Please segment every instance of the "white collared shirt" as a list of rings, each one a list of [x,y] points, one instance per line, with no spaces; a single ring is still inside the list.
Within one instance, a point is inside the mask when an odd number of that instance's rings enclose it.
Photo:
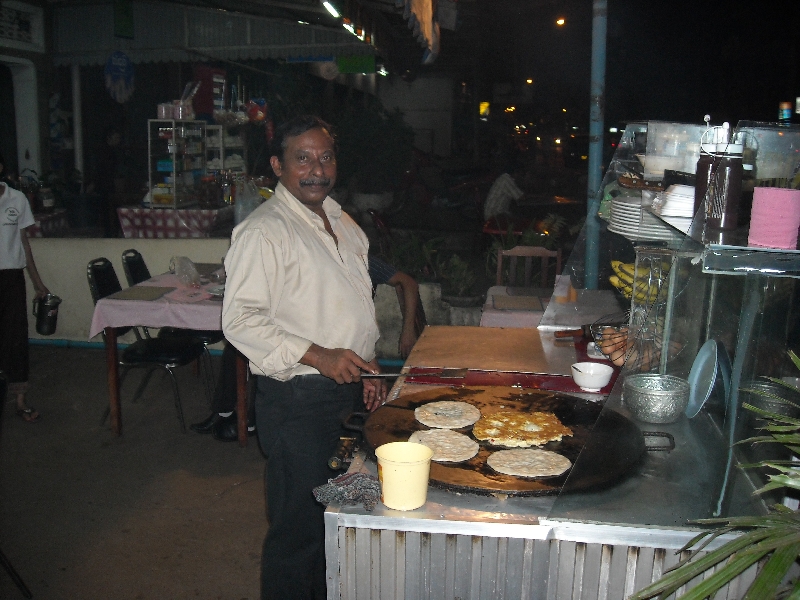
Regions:
[[[339,245],[325,230],[323,220],[303,205],[280,183],[273,197],[254,211],[233,230],[231,246],[225,259],[227,277],[222,316],[223,331],[227,339],[249,359],[251,371],[285,381],[297,375],[319,373],[316,369],[298,362],[313,343],[328,349],[345,348],[353,351],[367,362],[375,357],[375,344],[379,337],[367,265],[368,239],[356,223],[329,197],[324,200],[323,207]]]

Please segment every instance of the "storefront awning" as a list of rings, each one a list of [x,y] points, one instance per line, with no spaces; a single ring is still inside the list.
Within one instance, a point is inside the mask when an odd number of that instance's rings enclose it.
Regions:
[[[346,31],[224,11],[195,8],[166,3],[132,2],[133,38],[115,37],[113,4],[54,7],[53,62],[57,65],[103,65],[114,50],[124,52],[133,63],[176,61],[187,62],[216,58],[228,60],[273,59],[329,61],[338,56],[352,56],[374,54],[374,48],[360,41]]]

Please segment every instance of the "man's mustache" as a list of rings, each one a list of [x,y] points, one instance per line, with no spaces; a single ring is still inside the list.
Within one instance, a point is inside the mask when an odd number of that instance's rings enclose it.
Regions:
[[[301,179],[299,183],[302,186],[328,186],[332,183],[330,178],[310,178],[308,179]]]

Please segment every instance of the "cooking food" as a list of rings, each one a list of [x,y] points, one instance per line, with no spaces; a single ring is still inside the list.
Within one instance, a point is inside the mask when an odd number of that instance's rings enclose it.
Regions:
[[[429,427],[452,429],[456,429],[470,426],[480,419],[481,415],[480,410],[471,404],[457,401],[437,401],[425,404],[415,409],[415,417],[421,423]]]
[[[473,426],[473,435],[480,440],[486,440],[492,445],[510,447],[521,447],[540,446],[552,441],[560,441],[563,436],[572,436],[572,430],[568,427],[564,426],[552,412],[529,412],[505,411],[493,412],[484,416]]]
[[[422,444],[432,449],[434,453],[431,460],[442,462],[462,462],[470,459],[478,453],[479,444],[467,436],[449,429],[433,429],[414,432],[407,441],[414,443]]]
[[[554,452],[538,449],[514,449],[498,451],[490,455],[487,460],[488,466],[499,473],[515,476],[526,477],[548,477],[560,475],[571,467],[571,461],[565,457]]]

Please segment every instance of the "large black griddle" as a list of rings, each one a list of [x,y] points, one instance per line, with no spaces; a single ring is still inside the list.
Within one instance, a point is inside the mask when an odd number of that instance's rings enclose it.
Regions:
[[[565,437],[559,442],[551,442],[542,447],[565,456],[574,464],[590,437],[591,431],[602,410],[600,404],[557,392],[520,388],[473,386],[475,387],[435,388],[401,396],[383,405],[368,417],[363,428],[365,442],[373,449],[386,443],[407,440],[414,431],[429,429],[415,419],[414,409],[426,403],[445,400],[470,402],[485,413],[503,409],[516,410],[522,412],[552,411],[563,424],[571,428],[574,435]],[[452,490],[486,494],[500,493],[523,496],[549,495],[559,493],[570,475],[571,470],[557,477],[541,478],[525,478],[499,474],[486,465],[486,460],[491,453],[501,449],[481,442],[479,453],[470,460],[462,463],[431,463],[430,481],[434,485]],[[568,479],[570,491],[609,484],[628,472],[646,450],[642,433],[634,423],[619,413],[607,410],[603,421],[612,424],[611,431],[602,433],[601,448],[594,447],[598,455],[591,469],[581,469]],[[456,430],[469,435],[472,427]]]

